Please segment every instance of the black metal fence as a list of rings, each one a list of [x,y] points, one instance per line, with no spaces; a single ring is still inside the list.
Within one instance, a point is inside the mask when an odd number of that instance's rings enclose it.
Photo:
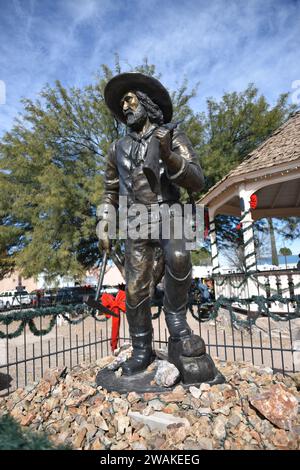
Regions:
[[[83,362],[91,363],[111,354],[110,340],[111,336],[111,319],[98,315],[91,311],[69,306],[53,313],[47,308],[36,311],[22,311],[0,314],[0,395],[6,395],[17,388],[29,386],[44,375],[46,368],[67,366],[71,367]],[[212,305],[189,304],[188,315],[189,323],[194,332],[202,336],[206,344],[208,353],[222,361],[235,361],[250,362],[256,365],[270,367],[275,370],[285,373],[298,371],[300,367],[300,320],[298,312],[289,317],[275,317],[267,310],[258,311],[255,318],[244,316],[235,312],[231,305],[220,299]],[[161,307],[157,305],[152,310],[155,348],[166,348],[168,335]],[[130,340],[125,314],[121,312],[121,319],[119,339],[119,347]]]

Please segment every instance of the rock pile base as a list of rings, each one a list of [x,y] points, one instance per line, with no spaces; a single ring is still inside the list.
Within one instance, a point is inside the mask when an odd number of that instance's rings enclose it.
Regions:
[[[116,358],[110,356],[92,363],[79,365],[71,369],[49,369],[42,380],[23,389],[19,389],[0,401],[0,414],[10,413],[21,425],[37,431],[46,432],[55,444],[70,444],[74,449],[97,450],[105,449],[118,450],[132,449],[155,450],[249,449],[300,449],[300,421],[298,411],[300,395],[296,388],[299,384],[299,374],[284,376],[278,373],[274,374],[271,369],[240,362],[221,362],[215,359],[216,364],[221,373],[225,376],[227,383],[211,386],[203,384],[185,389],[179,385],[172,390],[162,393],[137,393],[133,391],[127,394],[109,393],[102,387],[97,387],[96,374]]]

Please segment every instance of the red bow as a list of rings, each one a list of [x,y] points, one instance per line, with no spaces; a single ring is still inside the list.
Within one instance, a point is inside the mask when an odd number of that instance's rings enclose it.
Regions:
[[[256,194],[252,194],[250,197],[250,208],[252,209],[256,209],[258,202],[258,198]]]
[[[111,294],[103,293],[101,297],[101,302],[103,306],[109,308],[112,312],[117,314],[119,316],[117,317],[112,316],[112,327],[111,346],[113,352],[117,347],[119,337],[120,319],[120,310],[124,312],[126,311],[126,296],[125,292],[120,290],[115,297]],[[111,317],[111,315],[107,314],[106,315],[107,318]]]

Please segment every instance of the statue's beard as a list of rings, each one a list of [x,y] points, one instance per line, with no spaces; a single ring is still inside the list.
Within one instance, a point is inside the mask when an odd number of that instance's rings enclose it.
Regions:
[[[143,127],[146,122],[147,118],[147,113],[143,106],[140,103],[135,111],[130,110],[130,109],[125,113],[127,126],[131,129],[135,131],[140,131]]]

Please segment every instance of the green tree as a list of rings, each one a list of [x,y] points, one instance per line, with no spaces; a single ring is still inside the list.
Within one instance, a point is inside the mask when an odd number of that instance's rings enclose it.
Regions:
[[[6,414],[0,416],[0,450],[68,450],[72,450],[71,446],[63,445],[55,446],[50,440],[47,434],[34,432],[25,427],[21,427],[19,423],[10,415]]]
[[[230,171],[242,162],[244,158],[268,137],[287,119],[296,106],[288,105],[288,93],[280,95],[275,105],[271,107],[264,96],[259,94],[258,90],[253,84],[249,84],[245,91],[239,93],[233,92],[224,94],[221,100],[217,101],[211,98],[207,100],[207,112],[204,121],[204,136],[205,144],[201,148],[202,163],[207,180],[207,190]]]
[[[89,87],[82,92],[73,89],[67,92],[58,81],[55,88],[46,87],[41,93],[42,99],[34,103],[29,100],[24,100],[24,112],[22,121],[17,121],[12,130],[5,135],[0,148],[1,167],[4,171],[1,176],[1,187],[2,193],[0,214],[1,218],[1,240],[5,243],[0,247],[10,256],[11,264],[20,267],[25,275],[33,275],[45,270],[54,275],[69,272],[80,275],[83,263],[87,266],[94,261],[97,248],[97,240],[95,234],[95,207],[101,195],[102,185],[101,170],[103,166],[103,155],[109,143],[105,137],[108,132],[117,133],[100,98],[102,83]],[[98,121],[95,116],[100,114],[104,118]]]
[[[203,266],[204,265],[210,265],[211,263],[211,253],[207,248],[203,247],[198,250],[193,251],[191,254],[192,264],[195,265]]]
[[[104,102],[103,93],[105,85],[114,74],[121,71],[117,55],[114,71],[103,65],[95,83],[81,89],[75,88],[67,89],[58,81],[54,87],[47,86],[41,91],[39,99],[35,101],[24,99],[24,113],[17,119],[11,131],[6,133],[0,145],[0,186],[1,190],[0,213],[0,276],[17,267],[25,277],[35,275],[44,272],[50,278],[65,274],[80,276],[99,259],[98,241],[95,233],[96,221],[96,207],[100,202],[103,189],[103,173],[107,151],[112,141],[124,134],[125,128],[114,120]],[[189,101],[196,94],[195,90],[189,91],[186,80],[178,89],[172,93],[174,104],[174,120],[181,120],[197,150],[202,146],[203,126],[189,105]],[[151,75],[156,75],[155,67],[146,60],[135,69]]]
[[[284,256],[285,258],[285,262],[286,268],[287,270],[287,256],[291,256],[292,254],[291,250],[290,249],[286,247],[281,247],[279,251],[280,255]]]
[[[96,207],[100,202],[103,189],[103,173],[107,151],[112,141],[124,134],[125,128],[113,119],[104,102],[103,91],[106,83],[116,73],[122,72],[117,55],[114,70],[104,64],[94,83],[81,89],[75,88],[67,89],[58,81],[54,87],[46,86],[41,92],[38,101],[24,100],[24,110],[20,118],[16,120],[11,131],[6,133],[0,144],[0,187],[1,191],[0,210],[0,277],[16,266],[25,277],[45,272],[50,277],[64,274],[81,275],[99,259],[98,242],[95,234],[96,218]],[[206,113],[194,113],[189,102],[197,94],[197,88],[190,89],[185,79],[181,86],[171,93],[174,106],[174,121],[181,121],[181,126],[187,133],[200,158],[206,177],[206,190],[244,159],[246,155],[272,133],[288,116],[292,109],[287,103],[287,93],[280,96],[275,106],[271,107],[254,86],[250,85],[241,93],[225,93],[220,101],[208,99]],[[217,221],[219,239],[223,244],[236,242],[238,234],[235,228],[238,219],[219,217]],[[134,69],[160,78],[154,66],[144,59],[143,63]],[[289,234],[293,238],[296,232],[291,229],[293,223],[288,219],[285,227],[290,227]]]
[[[207,99],[207,112],[203,121],[204,129],[204,144],[199,149],[202,164],[206,178],[206,191],[242,162],[244,158],[267,138],[285,121],[296,108],[288,103],[288,93],[281,94],[273,107],[269,104],[264,96],[259,94],[258,90],[252,83],[242,92],[225,93],[219,101],[212,99]],[[224,248],[234,245],[238,246],[243,242],[236,227],[240,220],[234,217],[220,215],[215,218],[219,245]],[[284,224],[286,237],[295,238],[296,234],[291,227],[293,223],[287,220]],[[265,219],[256,222],[256,229],[262,231],[267,230],[268,224]],[[294,228],[297,223],[294,217]]]
[[[278,266],[279,266],[279,262],[278,257],[276,243],[274,228],[273,222],[272,218],[267,218],[267,221],[269,226],[271,245],[271,254],[272,264]]]

